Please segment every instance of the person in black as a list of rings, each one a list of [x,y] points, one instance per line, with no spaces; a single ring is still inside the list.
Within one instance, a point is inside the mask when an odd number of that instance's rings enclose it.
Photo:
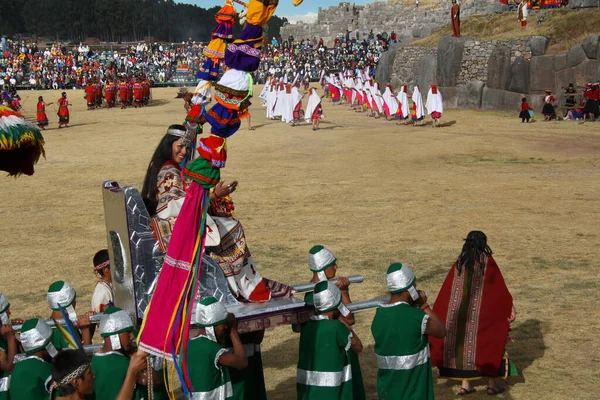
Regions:
[[[576,102],[576,91],[573,84],[571,82],[565,90],[565,107],[567,114],[570,109],[571,109],[575,106]]]

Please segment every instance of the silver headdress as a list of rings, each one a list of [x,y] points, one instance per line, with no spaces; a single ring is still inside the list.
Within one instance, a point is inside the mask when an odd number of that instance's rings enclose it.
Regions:
[[[416,278],[412,270],[409,266],[399,263],[393,263],[388,269],[386,276],[386,285],[389,292],[393,294],[407,291],[410,293],[412,300],[418,300],[419,295],[415,287]]]
[[[100,321],[99,329],[102,337],[109,337],[111,342],[112,350],[118,350],[122,348],[121,342],[119,336],[120,333],[133,331],[134,328],[129,314],[124,310],[114,307],[110,307],[103,315]]]
[[[56,311],[63,307],[68,313],[70,319],[75,319],[77,316],[74,308],[71,304],[75,301],[76,294],[75,290],[67,282],[57,281],[50,285],[47,295],[47,302],[51,309]]]
[[[324,270],[337,262],[335,255],[328,249],[321,245],[317,245],[310,249],[308,257],[308,263],[311,270],[316,273],[321,281],[327,280]]]
[[[338,309],[343,316],[347,316],[350,312],[346,306],[342,302],[342,295],[340,290],[332,281],[321,281],[315,286],[314,297],[313,299],[316,310],[320,312],[326,312]]]
[[[228,319],[228,314],[225,306],[212,296],[208,296],[199,301],[196,305],[195,310],[194,321],[197,326],[205,328],[207,335],[211,340],[216,341],[216,337],[214,331],[214,326],[224,323]]]
[[[46,349],[51,357],[56,356],[57,352],[52,343],[52,331],[48,324],[45,321],[37,319],[33,319],[25,322],[23,325],[20,337],[21,343],[26,354],[30,354]]]
[[[170,128],[167,130],[167,134],[178,137],[182,138],[183,142],[186,147],[190,145],[191,144],[193,140],[195,135],[195,131],[192,129],[185,129],[183,130],[174,128]]]

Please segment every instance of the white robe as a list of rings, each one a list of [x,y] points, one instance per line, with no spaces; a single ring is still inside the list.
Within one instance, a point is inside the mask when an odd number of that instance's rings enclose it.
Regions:
[[[375,82],[373,86],[371,88],[371,93],[373,100],[377,106],[378,112],[383,112],[383,99],[379,90],[378,86],[379,85]]]
[[[293,122],[293,111],[294,107],[292,95],[291,90],[288,94],[285,90],[284,93],[284,98],[282,112],[282,121],[286,123],[290,123]]]
[[[306,109],[305,117],[305,121],[308,123],[312,123],[312,115],[315,110],[319,105],[321,102],[321,98],[316,91],[317,90],[312,90],[312,92],[309,97]]]
[[[275,106],[274,111],[273,113],[274,117],[282,116],[284,106],[285,88],[284,86],[282,90],[277,90],[276,95],[277,100]]]
[[[442,97],[438,87],[437,94],[432,94],[432,90],[430,87],[427,97],[426,104],[427,112],[430,116],[434,112],[438,112],[443,115],[443,108]]]
[[[425,111],[423,105],[422,97],[419,89],[417,85],[416,87],[415,85],[412,97],[412,101],[416,104],[416,119],[420,119],[424,117]]]
[[[397,96],[397,99],[399,103],[400,109],[402,113],[402,118],[405,119],[409,117],[410,115],[409,101],[408,100],[407,94],[404,90],[404,86],[403,86]]]
[[[271,89],[267,94],[267,102],[266,117],[270,119],[270,118],[274,118],[274,106],[275,108],[277,98],[276,93],[276,88],[272,86],[271,87],[272,91]]]
[[[386,88],[383,95],[383,99],[385,103],[389,110],[390,116],[395,115],[398,109],[398,102],[396,98],[394,96],[389,86],[386,86]]]

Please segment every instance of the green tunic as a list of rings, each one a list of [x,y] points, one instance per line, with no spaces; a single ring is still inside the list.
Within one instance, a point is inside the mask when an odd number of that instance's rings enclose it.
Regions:
[[[347,353],[350,361],[352,373],[353,395],[353,400],[366,400],[366,396],[364,386],[359,358],[358,354],[351,351]],[[313,305],[314,292],[307,292],[304,297],[304,301],[308,304]]]
[[[348,354],[351,344],[351,334],[343,323],[338,320],[330,320],[325,316],[313,316],[308,322],[303,325],[300,337],[299,356],[297,376],[297,399],[323,399],[327,400],[344,399],[353,399],[353,393],[352,374]]]
[[[123,354],[117,351],[102,353],[97,353],[93,355],[91,363],[91,368],[95,378],[94,384],[95,398],[99,400],[102,399],[114,399],[120,391],[126,376],[130,361],[130,359]]]
[[[10,375],[2,370],[0,370],[0,400],[9,400],[9,391]],[[0,336],[0,352],[8,353],[8,343],[5,338]]]
[[[241,370],[230,368],[230,374],[233,391],[233,398],[239,400],[265,400],[267,399],[264,381],[262,358],[259,344],[244,344],[245,349],[248,362],[248,368]]]
[[[113,351],[105,353],[97,353],[92,357],[91,368],[96,378],[94,382],[95,399],[99,400],[104,399],[112,399],[116,397],[120,390],[125,380],[130,361],[128,357],[117,351]],[[163,370],[155,367],[158,377],[163,381],[161,385],[154,387],[154,400],[163,400],[168,399],[167,389],[164,383],[164,377]],[[136,385],[132,400],[143,400],[148,398],[148,386]]]
[[[383,305],[377,309],[371,328],[375,343],[374,348],[379,366],[377,383],[379,399],[426,400],[434,400],[433,381],[429,353],[428,340],[425,330],[428,317],[423,311],[404,302],[399,302],[389,305]]]
[[[35,356],[29,356],[15,364],[11,378],[9,394],[11,398],[16,399],[39,400],[48,400],[49,396],[48,385],[50,381],[52,371],[51,364]]]
[[[230,376],[229,368],[219,364],[219,357],[228,350],[217,343],[212,341],[205,336],[201,335],[190,340],[187,351],[188,369],[192,387],[192,399],[211,400],[224,400],[233,398],[233,391]]]

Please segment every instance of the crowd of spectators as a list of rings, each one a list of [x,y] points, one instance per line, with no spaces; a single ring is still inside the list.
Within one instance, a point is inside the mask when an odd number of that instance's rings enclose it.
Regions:
[[[204,60],[202,45],[194,42],[179,44],[137,44],[113,49],[100,46],[92,47],[81,44],[75,46],[58,43],[43,48],[35,43],[13,41],[2,38],[0,44],[0,87],[20,87],[40,89],[70,89],[83,88],[90,79],[97,78],[102,81],[127,76],[131,77],[143,74],[155,84],[193,80]]]
[[[17,41],[1,38],[0,47],[0,88],[63,89],[83,89],[88,81],[97,79],[103,82],[125,76],[132,77],[143,74],[155,85],[194,81],[197,73],[205,59],[203,54],[204,46],[195,42],[177,44],[141,43],[113,48],[109,45],[102,46],[74,45],[55,43],[48,46],[41,46],[33,42]],[[318,80],[322,70],[333,71],[350,69],[364,71],[368,66],[373,76],[381,55],[396,38],[396,33],[375,35],[372,31],[361,38],[358,33],[351,38],[349,32],[336,38],[329,47],[322,40],[317,38],[296,40],[291,36],[286,39],[274,38],[263,46],[262,63],[254,75],[255,83],[264,83],[268,76],[288,74],[293,77],[298,74],[313,81]]]
[[[350,38],[350,32],[336,37],[331,46],[327,46],[322,38],[302,39],[298,40],[291,36],[286,39],[273,38],[264,48],[260,66],[254,77],[256,83],[264,83],[268,76],[280,76],[287,74],[290,78],[298,75],[304,78],[307,77],[312,81],[318,80],[322,71],[341,71],[346,70],[363,71],[368,67],[371,74],[375,74],[377,64],[382,53],[387,50],[389,43],[393,43],[397,39],[394,32],[387,34],[386,32],[376,35],[371,31],[362,38],[359,33]]]

